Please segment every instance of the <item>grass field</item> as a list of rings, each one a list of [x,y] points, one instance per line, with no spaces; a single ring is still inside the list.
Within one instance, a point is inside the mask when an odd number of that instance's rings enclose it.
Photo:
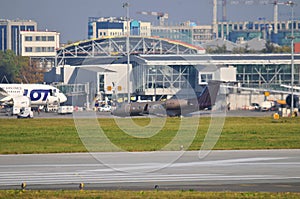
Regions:
[[[252,193],[244,192],[246,193],[236,192],[200,192],[189,190],[191,191],[34,191],[10,190],[8,191],[0,191],[0,198],[16,198],[14,199],[23,198],[21,199],[37,198],[41,199],[46,198],[58,199],[59,198],[93,198],[97,199],[116,198],[124,198],[147,199],[167,199],[171,198],[174,199],[178,198],[182,199],[189,198],[187,199],[200,198],[211,198],[215,199],[234,198],[241,198],[245,199],[252,198],[250,199],[261,198],[274,198],[287,199],[300,198],[300,193]]]
[[[86,152],[87,150],[83,145],[76,130],[73,119],[24,119],[20,120],[10,119],[0,119],[1,126],[0,131],[0,154],[42,153],[77,152]],[[251,118],[242,117],[240,118],[234,117],[226,119],[220,138],[214,148],[222,150],[229,149],[293,149],[300,148],[300,118],[288,118],[275,121],[270,117],[255,117]],[[165,125],[160,132],[149,138],[136,138],[122,132],[112,119],[97,119],[110,141],[119,147],[127,151],[149,151],[158,150],[171,141],[179,128],[180,118],[168,118]],[[196,136],[188,150],[199,150],[201,146],[210,122],[210,118],[200,118],[200,126],[197,130]],[[145,118],[133,119],[137,125],[143,126],[149,124],[149,119]],[[190,132],[187,129],[187,136]]]
[[[87,151],[77,133],[73,119],[24,119],[20,120],[10,119],[0,119],[1,126],[0,131],[0,154],[46,153],[73,152],[85,152]],[[228,149],[293,149],[300,148],[300,118],[288,118],[275,121],[271,118],[265,117],[242,118],[230,117],[226,119],[220,138],[214,148],[223,150]],[[24,199],[31,198],[133,198],[234,198],[300,198],[300,193],[287,193],[233,192],[200,192],[191,190],[187,191],[123,191],[119,190],[109,191],[92,191],[86,190],[82,191],[60,190],[56,191],[24,190],[0,190],[0,198],[20,198]],[[124,133],[118,127],[113,119],[97,119],[105,133],[107,137],[116,145],[127,151],[149,151],[158,150],[167,143],[175,136],[180,124],[180,118],[168,118],[165,125],[159,133],[149,138],[135,138]],[[189,149],[192,150],[199,150],[209,126],[210,118],[201,118],[199,127],[195,138]],[[149,119],[144,119],[140,118],[133,121],[138,125],[145,126],[149,123]],[[128,121],[124,119],[125,124]],[[187,130],[186,133],[192,133]]]

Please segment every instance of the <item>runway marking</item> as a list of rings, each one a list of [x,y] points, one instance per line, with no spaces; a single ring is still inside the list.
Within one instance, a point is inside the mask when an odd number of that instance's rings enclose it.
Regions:
[[[157,175],[159,174],[139,175],[108,175],[110,174],[105,175],[92,173],[89,175],[78,173],[69,172],[60,174],[58,173],[39,173],[29,172],[21,176],[12,172],[6,176],[0,177],[0,185],[18,185],[20,182],[25,181],[32,184],[64,184],[72,182],[84,181],[86,183],[114,183],[137,182],[173,182],[186,181],[190,182],[213,181],[237,181],[260,180],[273,180],[300,179],[300,177],[290,177],[270,175],[237,175],[209,174],[174,174],[170,175],[166,174]]]
[[[163,169],[152,172],[142,172],[147,168],[160,168],[165,165],[164,158],[168,153],[163,151],[161,156],[155,158],[156,162],[151,159],[146,158],[147,163],[133,163],[135,154],[139,154],[141,159],[143,155],[148,153],[133,153],[129,156],[126,156],[127,153],[99,153],[105,154],[105,158],[109,158],[115,162],[117,161],[121,162],[108,165],[97,163],[92,159],[88,159],[89,162],[80,160],[83,156],[85,159],[87,154],[80,154],[76,155],[70,154],[65,154],[57,159],[53,157],[59,154],[53,154],[44,156],[40,155],[33,155],[33,161],[28,160],[29,155],[25,155],[27,164],[23,165],[21,156],[0,156],[0,188],[10,185],[20,185],[21,181],[31,185],[62,184],[77,183],[81,182],[95,184],[112,184],[111,186],[115,186],[114,184],[125,183],[121,185],[126,187],[126,183],[143,183],[166,182],[174,182],[173,184],[181,185],[181,183],[210,184],[255,183],[281,183],[284,185],[285,182],[300,183],[300,163],[298,154],[294,153],[290,155],[278,154],[277,151],[270,155],[263,154],[261,155],[250,153],[250,158],[240,158],[220,159],[226,157],[223,151],[219,157],[218,155],[216,160],[203,160],[195,161],[192,155],[180,160],[188,162],[176,162],[169,165]],[[79,162],[73,164],[68,162],[70,156],[72,161]],[[53,158],[53,163],[48,163]],[[34,162],[36,158],[40,162]],[[147,158],[152,156],[143,156]],[[249,156],[245,154],[245,157]],[[16,164],[13,164],[15,160]]]
[[[184,166],[206,165],[231,165],[239,163],[241,164],[269,164],[266,162],[262,163],[256,163],[254,162],[265,161],[283,160],[290,159],[287,157],[278,157],[274,158],[266,157],[262,157],[260,158],[241,158],[233,159],[219,160],[201,161],[185,163],[170,163],[169,167]],[[93,167],[94,166],[102,166],[107,167],[106,164],[103,164],[99,162],[99,164],[95,163],[91,164],[85,164],[81,163],[75,164],[50,164],[52,163],[46,164],[32,164],[16,165],[12,164],[6,165],[0,165],[0,168],[13,167],[19,168],[30,167],[50,167],[48,166],[56,167],[60,167],[85,166],[85,167],[89,166]],[[162,162],[152,163],[146,163],[142,162],[144,163],[139,163],[125,164],[119,163],[109,164],[112,166],[130,166],[134,165],[137,167],[141,167],[145,165],[150,166],[159,166],[163,164],[169,164],[167,163]],[[270,164],[289,164],[291,163],[281,162],[271,162]],[[295,162],[295,164],[300,164],[300,162]]]

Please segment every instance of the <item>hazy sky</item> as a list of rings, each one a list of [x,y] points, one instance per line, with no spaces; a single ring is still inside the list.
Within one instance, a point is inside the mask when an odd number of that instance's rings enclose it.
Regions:
[[[88,17],[93,16],[101,16],[105,17],[110,16],[126,16],[126,10],[121,6],[125,0],[0,0],[0,18],[5,19],[31,19],[37,21],[39,30],[55,30],[61,33],[61,42],[82,40],[87,39],[87,29]],[[156,22],[157,24],[157,19],[153,16],[148,16],[137,14],[138,11],[151,11],[164,12],[169,14],[168,23],[177,23],[189,20],[201,25],[211,24],[212,20],[212,0],[127,0],[130,3],[130,17],[138,20]],[[227,0],[227,20],[234,21],[257,20],[260,18],[266,18],[266,20],[273,20],[273,7],[271,4],[267,5],[258,4],[258,0]],[[279,19],[291,19],[290,14],[291,10],[288,6],[279,6]],[[294,0],[299,4],[294,8],[296,19],[300,17],[300,0]],[[252,5],[241,3],[236,5],[231,2],[256,2]],[[219,5],[219,20],[221,20],[221,5]]]

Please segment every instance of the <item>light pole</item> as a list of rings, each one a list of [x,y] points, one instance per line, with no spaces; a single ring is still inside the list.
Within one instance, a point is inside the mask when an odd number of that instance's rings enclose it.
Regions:
[[[130,102],[130,57],[129,40],[130,31],[129,18],[129,3],[127,2],[125,3],[123,3],[123,8],[126,8],[126,20],[127,24],[126,41],[126,47],[127,63],[127,92],[128,90],[127,95],[127,99],[129,104]]]
[[[291,7],[291,16],[292,14],[291,23],[291,116],[293,115],[294,111],[294,9],[295,3],[292,1],[287,1],[286,4],[287,5]]]

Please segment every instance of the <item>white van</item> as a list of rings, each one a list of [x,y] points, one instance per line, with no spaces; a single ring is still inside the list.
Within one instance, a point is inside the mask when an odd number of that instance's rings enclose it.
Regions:
[[[272,106],[274,105],[274,103],[270,101],[263,101],[260,105],[260,106],[261,111],[270,111]]]
[[[57,113],[60,114],[72,114],[74,110],[73,107],[74,106],[59,106]]]

